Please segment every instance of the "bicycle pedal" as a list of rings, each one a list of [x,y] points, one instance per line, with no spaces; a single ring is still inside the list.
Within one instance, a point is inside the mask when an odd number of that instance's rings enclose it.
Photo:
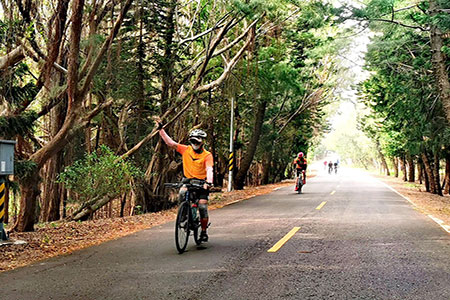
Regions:
[[[207,228],[209,228],[211,224],[211,222],[209,222],[207,226]]]

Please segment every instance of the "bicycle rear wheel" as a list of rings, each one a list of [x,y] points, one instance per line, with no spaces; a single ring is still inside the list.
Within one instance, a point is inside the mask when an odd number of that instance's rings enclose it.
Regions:
[[[175,241],[177,250],[180,254],[184,252],[187,246],[188,242],[190,229],[189,228],[189,216],[190,218],[189,210],[190,208],[188,202],[181,203],[179,208],[175,226]]]

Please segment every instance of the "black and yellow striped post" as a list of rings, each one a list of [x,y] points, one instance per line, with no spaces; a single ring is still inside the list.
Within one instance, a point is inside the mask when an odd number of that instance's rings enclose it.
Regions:
[[[230,137],[229,160],[228,169],[229,167],[228,186],[227,191],[231,193],[232,188],[233,176],[233,168],[234,164],[233,163],[234,159],[233,155],[234,156],[233,152],[234,152],[233,140],[234,130],[233,132],[234,114],[234,97],[231,97],[231,102],[230,123]]]
[[[4,229],[3,223],[5,215],[6,203],[5,204],[6,186],[6,182],[3,176],[0,176],[0,240],[8,240],[8,238]]]
[[[234,158],[234,155],[235,154],[231,153],[229,155],[229,160],[228,167],[230,172],[234,171],[233,170],[234,163],[233,165]]]

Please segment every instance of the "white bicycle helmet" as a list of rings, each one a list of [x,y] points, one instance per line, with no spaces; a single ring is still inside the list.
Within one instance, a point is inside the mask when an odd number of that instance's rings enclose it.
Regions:
[[[201,141],[207,137],[207,135],[203,130],[199,129],[195,129],[191,131],[189,135],[189,139],[194,139],[199,140]]]

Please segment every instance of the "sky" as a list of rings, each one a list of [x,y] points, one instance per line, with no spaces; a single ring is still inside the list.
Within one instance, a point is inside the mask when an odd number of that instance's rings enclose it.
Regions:
[[[331,131],[323,136],[322,145],[330,145],[329,141],[336,140],[336,135],[342,134],[343,128],[348,128],[349,133],[352,132],[359,131],[356,127],[356,120],[358,109],[360,109],[361,105],[357,105],[358,101],[357,97],[356,85],[360,82],[366,79],[369,75],[368,71],[363,70],[364,60],[364,56],[367,51],[367,48],[370,42],[370,38],[372,34],[369,29],[367,29],[351,37],[352,40],[348,49],[339,56],[341,59],[341,65],[348,70],[345,74],[349,77],[338,90],[339,96],[339,104],[335,112],[328,120],[331,126]],[[356,25],[356,21],[349,21],[343,26],[348,27],[352,27]],[[350,0],[346,2],[355,2]]]

